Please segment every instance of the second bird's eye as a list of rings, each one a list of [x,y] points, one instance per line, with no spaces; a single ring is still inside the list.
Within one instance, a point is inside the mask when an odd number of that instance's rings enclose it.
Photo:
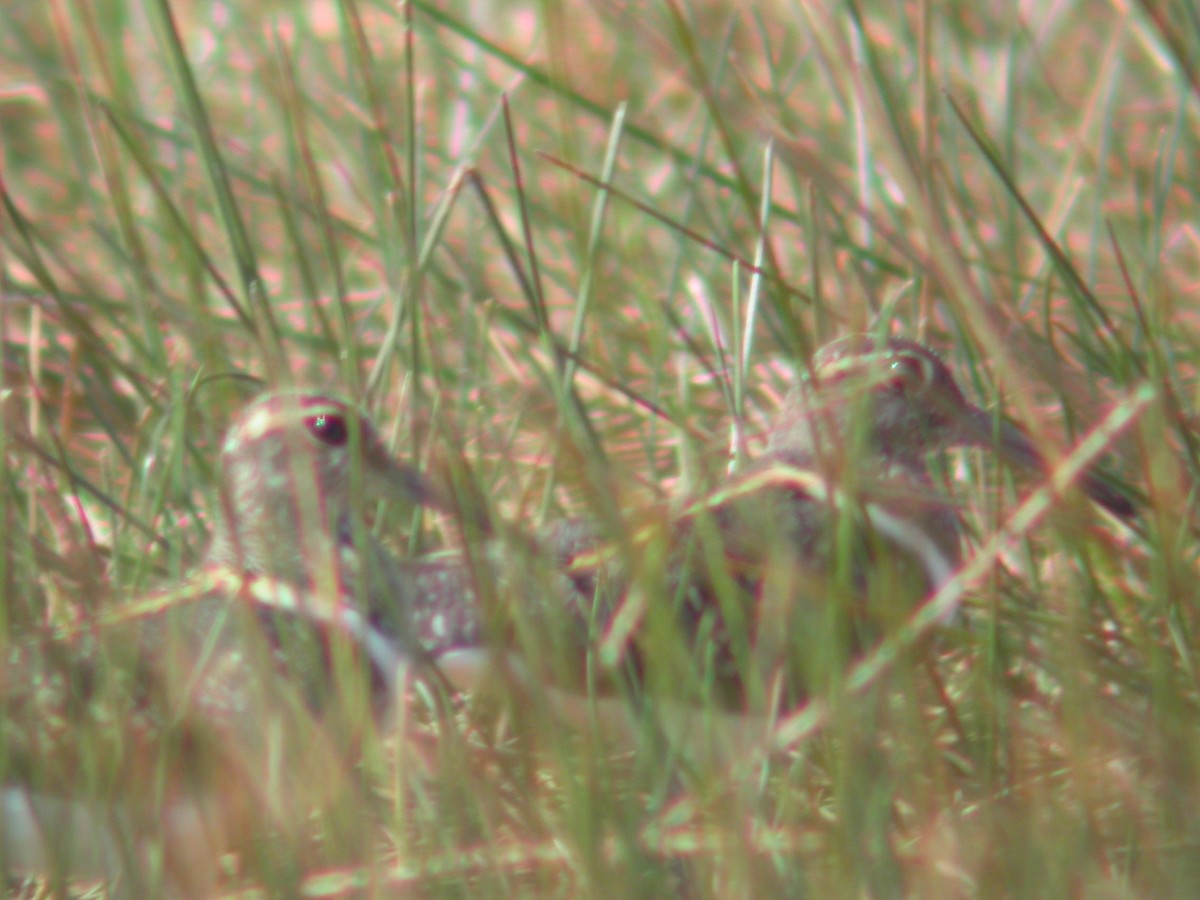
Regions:
[[[922,390],[930,380],[927,363],[924,359],[908,355],[902,355],[894,358],[889,367],[891,379],[896,387],[907,392],[913,392]]]
[[[333,414],[320,414],[306,418],[306,425],[309,431],[316,439],[329,446],[338,447],[345,445],[349,436],[348,427],[343,417]]]

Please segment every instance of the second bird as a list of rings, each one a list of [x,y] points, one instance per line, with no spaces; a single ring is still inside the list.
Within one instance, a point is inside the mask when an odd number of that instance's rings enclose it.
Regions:
[[[631,525],[632,540],[610,541],[579,519],[548,528],[535,541],[499,543],[470,563],[458,555],[405,563],[401,605],[412,612],[422,648],[442,661],[452,682],[470,688],[498,659],[558,693],[622,691],[739,711],[788,708],[827,684],[861,648],[888,633],[955,572],[961,561],[961,525],[959,512],[930,471],[930,457],[955,445],[985,448],[1021,469],[1041,473],[1045,462],[1023,431],[968,402],[943,361],[916,341],[856,335],[822,347],[769,432],[764,457],[724,487],[686,506],[682,513],[651,514]],[[1082,490],[1115,515],[1128,518],[1135,509],[1124,495],[1090,473],[1081,480]]]

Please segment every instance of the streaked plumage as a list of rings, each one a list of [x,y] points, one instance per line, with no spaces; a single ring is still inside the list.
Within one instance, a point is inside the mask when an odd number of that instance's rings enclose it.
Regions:
[[[954,446],[982,446],[1023,469],[1042,469],[1042,459],[1024,433],[967,402],[946,366],[928,349],[912,341],[855,336],[826,345],[813,359],[812,376],[798,384],[768,434],[764,457],[720,489],[675,513],[648,512],[632,528],[629,541],[607,541],[579,519],[561,523],[542,534],[534,546],[495,547],[488,558],[471,566],[455,556],[408,563],[403,605],[414,609],[423,648],[451,663],[456,681],[467,686],[478,673],[470,666],[494,659],[499,646],[538,682],[573,692],[621,681],[635,693],[646,690],[735,710],[764,709],[796,702],[828,680],[860,648],[900,624],[925,597],[951,577],[962,559],[959,512],[935,482],[928,464],[930,455]],[[1127,497],[1090,474],[1080,486],[1098,502],[1120,517],[1134,513]]]
[[[405,609],[395,604],[395,565],[362,525],[360,498],[430,502],[434,493],[414,471],[391,460],[367,419],[343,402],[312,394],[269,394],[248,406],[230,429],[222,448],[222,471],[213,540],[203,562],[184,583],[105,611],[86,630],[71,635],[33,636],[10,645],[2,675],[8,769],[1,798],[4,859],[11,868],[116,876],[138,886],[159,845],[167,869],[152,886],[197,894],[210,889],[224,848],[246,849],[252,832],[265,822],[286,831],[304,821],[310,804],[320,805],[353,782],[353,748],[374,712],[388,707],[413,643]],[[387,632],[370,624],[370,609],[388,607]]]

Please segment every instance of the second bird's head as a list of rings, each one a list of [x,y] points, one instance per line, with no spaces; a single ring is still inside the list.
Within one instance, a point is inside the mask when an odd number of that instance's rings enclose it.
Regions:
[[[769,435],[768,452],[793,462],[808,463],[841,458],[851,449],[859,462],[923,473],[927,454],[959,445],[991,449],[1010,464],[1029,471],[1044,471],[1047,464],[1026,433],[1016,426],[972,404],[960,390],[949,368],[935,353],[920,343],[900,338],[882,338],[871,335],[851,335],[824,346],[812,358],[811,377],[795,387],[781,417]],[[1097,502],[1121,518],[1136,513],[1130,499],[1092,473],[1086,473],[1079,485]]]

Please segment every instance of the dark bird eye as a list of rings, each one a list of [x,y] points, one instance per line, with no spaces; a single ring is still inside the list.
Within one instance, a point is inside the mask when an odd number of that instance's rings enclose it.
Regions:
[[[332,447],[340,447],[346,444],[349,434],[345,419],[338,415],[325,413],[306,418],[306,425],[311,434],[322,443]]]
[[[932,381],[931,365],[923,358],[911,355],[901,355],[894,358],[889,367],[890,379],[895,387],[906,392],[918,392],[926,388]]]

